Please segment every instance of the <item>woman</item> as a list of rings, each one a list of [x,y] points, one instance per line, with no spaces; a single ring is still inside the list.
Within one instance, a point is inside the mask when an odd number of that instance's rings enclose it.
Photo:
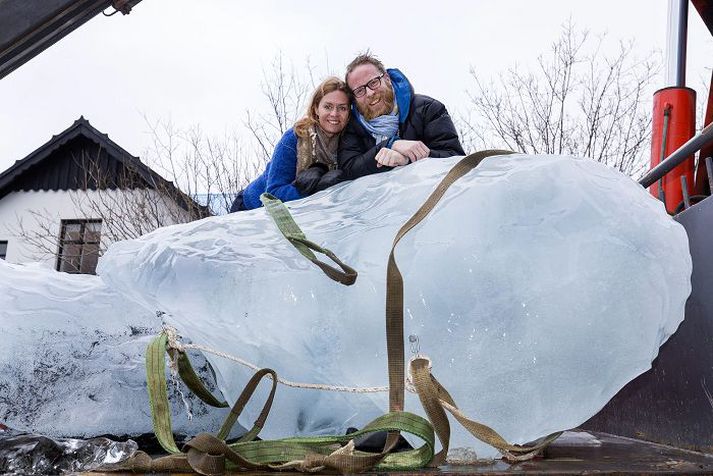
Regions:
[[[231,212],[254,209],[262,206],[259,198],[262,193],[267,192],[284,201],[299,199],[339,182],[340,171],[336,169],[336,158],[340,135],[348,123],[350,104],[347,85],[339,78],[329,77],[320,84],[314,92],[305,116],[296,122],[293,128],[286,131],[278,143],[271,159],[263,173],[238,194],[231,207]]]

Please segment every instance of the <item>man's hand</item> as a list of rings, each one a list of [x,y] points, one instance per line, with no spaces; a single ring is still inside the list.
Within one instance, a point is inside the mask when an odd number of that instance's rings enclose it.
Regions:
[[[429,157],[430,150],[423,142],[410,140],[396,140],[390,148],[398,152],[413,162]]]
[[[394,150],[384,147],[378,151],[374,159],[377,161],[377,167],[388,166],[392,167],[405,165],[409,163],[409,159],[400,153]]]

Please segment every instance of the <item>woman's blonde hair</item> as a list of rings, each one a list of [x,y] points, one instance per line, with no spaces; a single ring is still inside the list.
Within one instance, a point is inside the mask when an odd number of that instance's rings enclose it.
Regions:
[[[349,99],[350,92],[345,82],[336,77],[332,76],[325,79],[315,90],[309,103],[305,116],[298,120],[294,126],[294,130],[297,136],[301,138],[308,138],[311,127],[318,123],[318,119],[315,110],[324,96],[335,91],[341,91],[345,93]]]

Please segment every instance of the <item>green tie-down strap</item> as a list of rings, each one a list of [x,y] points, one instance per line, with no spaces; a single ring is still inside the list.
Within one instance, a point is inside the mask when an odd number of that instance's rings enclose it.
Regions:
[[[167,351],[169,355],[174,361],[181,379],[189,389],[205,403],[210,406],[221,408],[229,406],[227,402],[217,399],[205,386],[195,372],[186,353],[168,347]],[[161,344],[157,344],[158,349],[154,352],[159,352],[158,358],[163,356],[160,353]]]
[[[95,471],[166,472],[196,472],[202,474],[220,474],[227,470],[294,470],[310,472],[328,470],[344,473],[360,472],[372,469],[384,471],[401,470],[413,470],[425,467],[432,460],[435,449],[434,427],[422,417],[406,412],[392,412],[375,419],[361,430],[347,435],[303,437],[253,441],[265,422],[275,394],[277,379],[275,372],[269,369],[261,369],[251,378],[216,436],[205,433],[200,434],[185,444],[182,452],[177,446],[173,437],[165,373],[165,357],[167,337],[163,332],[149,344],[146,357],[148,390],[155,434],[161,445],[171,455],[154,459],[142,452],[121,463],[103,466]],[[269,377],[272,381],[271,391],[260,415],[250,431],[235,443],[227,444],[224,440],[263,377]],[[411,434],[423,440],[423,445],[416,449],[392,453],[397,439],[390,437],[382,453],[372,453],[355,450],[353,439],[364,435],[385,431],[396,436],[400,431]]]
[[[157,438],[162,447],[169,453],[180,453],[173,437],[172,426],[165,371],[165,354],[169,354],[177,363],[179,376],[189,389],[195,393],[206,404],[216,407],[228,407],[227,403],[219,400],[211,394],[194,371],[186,354],[178,350],[167,347],[168,339],[166,333],[160,333],[147,347],[146,356],[147,386],[154,431]],[[219,438],[226,439],[234,424],[262,378],[268,374],[274,375],[271,392],[261,413],[250,431],[243,436],[240,440],[251,440],[255,438],[263,426],[271,407],[276,389],[277,378],[274,372],[268,369],[262,369],[256,373],[249,382],[231,410],[218,433]]]
[[[264,193],[259,197],[267,212],[272,218],[281,232],[290,243],[305,257],[321,269],[330,278],[345,285],[350,285],[355,283],[357,276],[357,272],[352,268],[341,261],[334,253],[327,249],[323,248],[311,241],[307,240],[304,234],[292,217],[289,211],[282,201],[268,193]],[[313,251],[321,253],[328,257],[341,268],[341,270],[319,260]]]

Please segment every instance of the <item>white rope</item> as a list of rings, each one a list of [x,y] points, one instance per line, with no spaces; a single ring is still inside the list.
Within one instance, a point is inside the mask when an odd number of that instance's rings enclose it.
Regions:
[[[237,363],[251,369],[256,371],[262,369],[256,365],[243,359],[224,352],[213,349],[209,347],[197,344],[188,344],[179,342],[176,329],[170,326],[164,325],[163,330],[168,339],[168,346],[181,352],[185,352],[186,349],[192,349],[215,355]],[[389,386],[371,387],[353,387],[311,383],[295,382],[278,377],[277,382],[283,385],[294,388],[298,388],[338,392],[357,393],[383,393],[388,392]],[[410,374],[405,384],[408,390],[415,393],[411,384]]]

